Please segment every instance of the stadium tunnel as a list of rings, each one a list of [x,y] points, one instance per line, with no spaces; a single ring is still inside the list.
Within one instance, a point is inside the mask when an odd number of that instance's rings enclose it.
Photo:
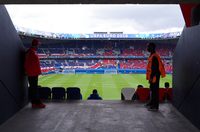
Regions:
[[[200,95],[200,68],[200,58],[199,54],[200,44],[199,46],[200,38],[199,36],[200,32],[200,25],[196,25],[199,23],[199,7],[197,4],[180,4],[183,15],[185,19],[186,25],[178,42],[173,58],[173,105],[186,117],[196,126],[200,129],[200,104],[199,102],[200,98],[199,93]],[[0,51],[0,58],[1,62],[0,69],[0,107],[0,124],[6,121],[21,109],[28,103],[27,86],[27,81],[24,73],[23,66],[24,47],[19,37],[4,5],[0,5],[0,30],[1,28],[0,43],[1,46]],[[12,1],[11,3],[20,2],[19,0],[17,1]],[[39,1],[36,2],[40,3]]]

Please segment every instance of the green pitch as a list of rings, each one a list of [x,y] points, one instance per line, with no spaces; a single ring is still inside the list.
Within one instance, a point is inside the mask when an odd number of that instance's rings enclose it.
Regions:
[[[39,85],[43,86],[51,87],[49,88],[56,87],[63,87],[65,88],[75,86],[80,88],[84,101],[91,94],[93,89],[97,89],[101,97],[105,100],[117,100],[121,99],[121,89],[125,87],[128,87],[135,88],[140,84],[144,86],[145,87],[149,87],[149,85],[145,78],[145,74],[51,74],[53,75],[48,75],[40,76],[39,81]],[[161,78],[160,83],[160,87],[164,87],[164,82],[169,82],[171,87],[172,85],[172,75],[168,74],[165,78]]]

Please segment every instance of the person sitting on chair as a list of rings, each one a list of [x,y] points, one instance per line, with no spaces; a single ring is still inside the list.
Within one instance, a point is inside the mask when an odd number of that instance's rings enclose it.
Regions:
[[[88,100],[102,100],[102,99],[99,95],[96,89],[94,89],[92,94],[90,94],[90,97],[89,95]]]
[[[169,86],[169,82],[165,82],[165,84],[164,84],[166,89],[168,89],[170,85]]]
[[[144,88],[143,85],[139,85],[138,84],[137,89],[132,98],[132,100],[138,100],[139,99],[138,95],[137,90],[141,88]]]
[[[169,98],[167,92],[170,86],[169,82],[165,82],[164,85],[166,89],[165,95],[165,99],[168,100]]]

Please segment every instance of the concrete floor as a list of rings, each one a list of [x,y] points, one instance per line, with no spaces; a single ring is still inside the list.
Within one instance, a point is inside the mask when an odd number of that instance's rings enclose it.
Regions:
[[[153,112],[149,111],[145,108],[143,104],[135,102],[111,101],[75,101],[73,102],[52,102],[46,103],[48,108],[42,109],[32,109],[30,105],[28,105],[5,123],[0,126],[0,132],[199,132],[200,130],[196,128],[185,118],[169,103],[160,104],[160,110],[157,112]]]

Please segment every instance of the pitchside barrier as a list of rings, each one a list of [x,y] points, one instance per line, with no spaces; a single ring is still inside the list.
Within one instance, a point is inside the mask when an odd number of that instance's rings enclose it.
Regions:
[[[65,70],[54,72],[44,73],[47,74],[55,74],[53,73],[60,74],[145,74],[146,72],[146,70],[144,69],[65,69]]]
[[[61,73],[68,74],[75,74],[75,69],[68,69],[66,70],[65,70]]]
[[[138,73],[146,73],[146,70],[134,69],[75,69],[75,74],[119,74],[117,73],[121,74],[125,74]]]

